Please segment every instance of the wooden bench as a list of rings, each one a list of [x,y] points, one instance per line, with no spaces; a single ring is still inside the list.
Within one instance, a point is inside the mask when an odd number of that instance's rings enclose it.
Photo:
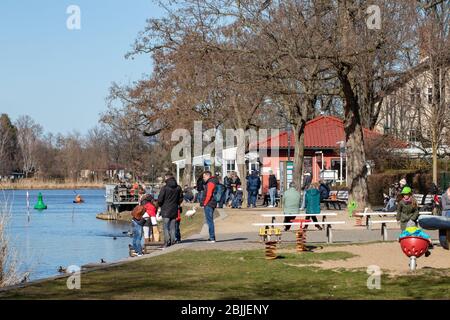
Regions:
[[[334,221],[332,222],[307,222],[301,223],[297,222],[293,223],[254,223],[253,226],[263,227],[276,226],[301,226],[318,225],[325,226],[326,233],[327,239],[327,243],[333,243],[333,238],[331,225],[340,225],[345,224],[345,221]]]
[[[379,217],[388,216],[395,216],[398,214],[395,212],[368,212],[368,211],[367,207],[364,212],[356,214],[358,217],[365,217],[366,219],[366,226],[369,231],[370,229],[372,216],[381,216]]]
[[[326,206],[328,210],[329,208],[329,204],[332,204],[334,209],[336,209],[336,205],[340,211],[342,209],[341,205],[347,205],[348,199],[348,191],[330,191],[330,197],[327,199],[323,199],[322,201]],[[335,199],[333,198],[335,195]]]
[[[434,195],[430,194],[428,194],[425,198],[425,200],[423,204],[422,205],[423,196],[425,195],[421,194],[414,194],[414,197],[417,202],[419,205],[420,206],[428,205],[432,203],[434,199]],[[438,195],[439,199],[441,199],[441,195]]]

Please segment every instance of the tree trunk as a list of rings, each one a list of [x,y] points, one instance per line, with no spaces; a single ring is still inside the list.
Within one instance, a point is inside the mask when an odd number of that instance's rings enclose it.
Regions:
[[[360,107],[356,96],[351,86],[350,81],[345,73],[340,73],[339,76],[341,81],[345,99],[344,112],[345,114],[344,127],[346,138],[347,170],[349,185],[349,201],[354,200],[357,204],[359,210],[364,209],[368,204],[367,170],[363,135],[363,131],[360,114]]]
[[[193,168],[192,164],[185,164],[185,167],[183,172],[182,183],[184,187],[186,185],[191,186],[192,178],[192,168]]]
[[[238,169],[239,177],[241,181],[241,186],[243,194],[242,201],[242,208],[246,208],[248,207],[247,204],[247,179],[246,180],[247,174],[247,167],[245,163],[243,164],[238,164]]]
[[[301,187],[301,183],[303,170],[304,158],[304,136],[306,124],[306,120],[301,120],[298,124],[294,126],[295,134],[295,147],[294,160],[293,177],[293,181],[295,182],[297,190],[300,191]],[[286,191],[290,186],[285,186]]]
[[[438,185],[438,161],[437,146],[435,142],[433,142],[432,147],[432,153],[433,171],[433,183],[437,185]]]

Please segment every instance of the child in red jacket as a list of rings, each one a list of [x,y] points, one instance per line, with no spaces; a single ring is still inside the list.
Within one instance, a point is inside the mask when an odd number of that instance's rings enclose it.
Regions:
[[[175,233],[176,243],[181,243],[181,235],[180,228],[181,218],[182,208],[183,207],[179,206],[178,211],[178,215],[176,219],[175,226]]]
[[[143,228],[145,241],[147,243],[153,241],[160,242],[160,236],[159,231],[157,225],[157,218],[156,220],[157,210],[156,205],[153,197],[149,195],[143,197],[141,201],[142,204],[146,210],[146,212],[143,216],[146,222]]]

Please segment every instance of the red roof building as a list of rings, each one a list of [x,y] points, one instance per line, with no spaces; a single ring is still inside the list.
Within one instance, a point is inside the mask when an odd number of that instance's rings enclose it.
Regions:
[[[330,174],[337,174],[337,179],[333,180],[346,181],[346,168],[345,153],[341,159],[340,146],[346,140],[343,120],[332,116],[320,116],[307,122],[305,130],[305,146],[304,171],[312,174],[313,181],[319,181],[322,170],[326,171]],[[263,183],[263,192],[267,192],[269,170],[272,170],[277,176],[283,188],[289,183],[292,177],[290,171],[292,166],[289,161],[293,161],[294,157],[295,136],[292,132],[282,131],[279,135],[271,136],[266,140],[250,146],[250,149],[258,149],[260,156],[259,160],[262,165],[261,171]],[[378,132],[364,128],[363,133],[366,144],[375,144],[383,142],[387,142],[390,147],[398,149],[405,148],[409,145],[403,142],[384,135]],[[276,154],[273,150],[277,150]]]

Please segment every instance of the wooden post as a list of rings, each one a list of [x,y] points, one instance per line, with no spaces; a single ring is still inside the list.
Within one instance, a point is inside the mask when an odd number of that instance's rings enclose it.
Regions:
[[[388,240],[387,227],[386,223],[382,223],[382,225],[381,232],[383,237],[383,241],[387,241]]]

